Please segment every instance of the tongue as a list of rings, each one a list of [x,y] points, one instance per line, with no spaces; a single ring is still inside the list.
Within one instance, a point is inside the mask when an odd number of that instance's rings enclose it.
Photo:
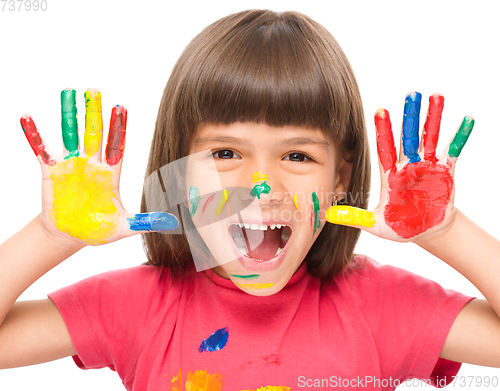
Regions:
[[[281,230],[279,229],[271,230],[271,229],[259,232],[264,232],[264,237],[262,242],[254,249],[248,252],[247,256],[251,257],[255,259],[260,259],[267,260],[273,258],[276,252],[281,245]],[[252,235],[258,234],[258,231],[243,229],[243,234],[246,239],[248,239],[247,243],[252,241]]]

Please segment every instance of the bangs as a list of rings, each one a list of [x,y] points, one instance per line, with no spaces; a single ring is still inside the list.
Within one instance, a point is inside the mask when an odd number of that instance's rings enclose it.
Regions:
[[[189,77],[184,78],[186,95],[192,99],[182,102],[192,121],[189,127],[205,122],[221,123],[248,122],[265,123],[272,126],[303,126],[320,128],[338,140],[340,125],[349,123],[350,109],[346,81],[342,71],[346,64],[340,66],[338,58],[331,55],[332,47],[328,41],[318,39],[319,34],[305,17],[300,18],[294,13],[265,13],[256,18],[250,15],[242,20],[210,47],[205,48],[191,64],[195,64],[190,75],[197,75],[196,79]]]

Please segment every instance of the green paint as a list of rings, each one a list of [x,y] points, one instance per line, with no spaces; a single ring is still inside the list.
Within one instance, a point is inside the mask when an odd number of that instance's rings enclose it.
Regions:
[[[261,276],[257,274],[254,274],[250,275],[230,275],[237,278],[248,279],[255,279]]]
[[[263,182],[263,183],[259,185],[255,185],[253,189],[251,190],[250,195],[253,196],[257,196],[260,200],[260,196],[262,193],[269,194],[271,189],[269,185],[265,182]]]
[[[194,187],[191,186],[189,192],[189,200],[191,201],[192,205],[190,212],[190,216],[192,217],[194,215],[201,200],[200,196],[200,192],[198,188]]]
[[[315,192],[313,192],[312,195],[312,199],[314,207],[314,222],[313,239],[317,229],[321,228],[321,222],[319,217],[319,213],[320,209],[319,200]]]
[[[76,91],[73,89],[66,89],[61,92],[61,112],[62,120],[61,118],[62,135],[65,148],[68,150],[69,154],[66,158],[77,156],[79,155],[78,146],[79,148],[78,125],[76,103]]]
[[[458,157],[467,141],[470,134],[474,126],[475,121],[472,117],[466,116],[463,121],[452,142],[449,147],[448,154],[451,157]]]

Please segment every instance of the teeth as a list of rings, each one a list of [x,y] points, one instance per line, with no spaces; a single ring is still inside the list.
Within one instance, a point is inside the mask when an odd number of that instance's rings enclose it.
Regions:
[[[280,224],[278,224],[277,223],[276,228],[281,229],[282,225]]]
[[[280,254],[283,249],[284,248],[279,247],[281,248],[278,248],[274,256],[275,257]]]
[[[260,225],[259,228],[261,230],[267,230],[267,225]]]
[[[250,229],[250,224],[244,224],[244,226],[246,229]]]
[[[245,224],[241,223],[237,225],[241,228],[245,227],[244,226],[244,225]]]
[[[282,231],[282,235],[281,236],[282,240],[287,241],[288,241],[290,233],[291,232],[287,229],[286,229]]]

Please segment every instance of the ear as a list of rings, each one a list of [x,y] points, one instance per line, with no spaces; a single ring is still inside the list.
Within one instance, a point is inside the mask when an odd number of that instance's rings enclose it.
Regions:
[[[340,159],[336,182],[334,190],[337,197],[339,201],[347,196],[347,192],[351,176],[353,165],[352,163],[347,163],[344,159]]]

